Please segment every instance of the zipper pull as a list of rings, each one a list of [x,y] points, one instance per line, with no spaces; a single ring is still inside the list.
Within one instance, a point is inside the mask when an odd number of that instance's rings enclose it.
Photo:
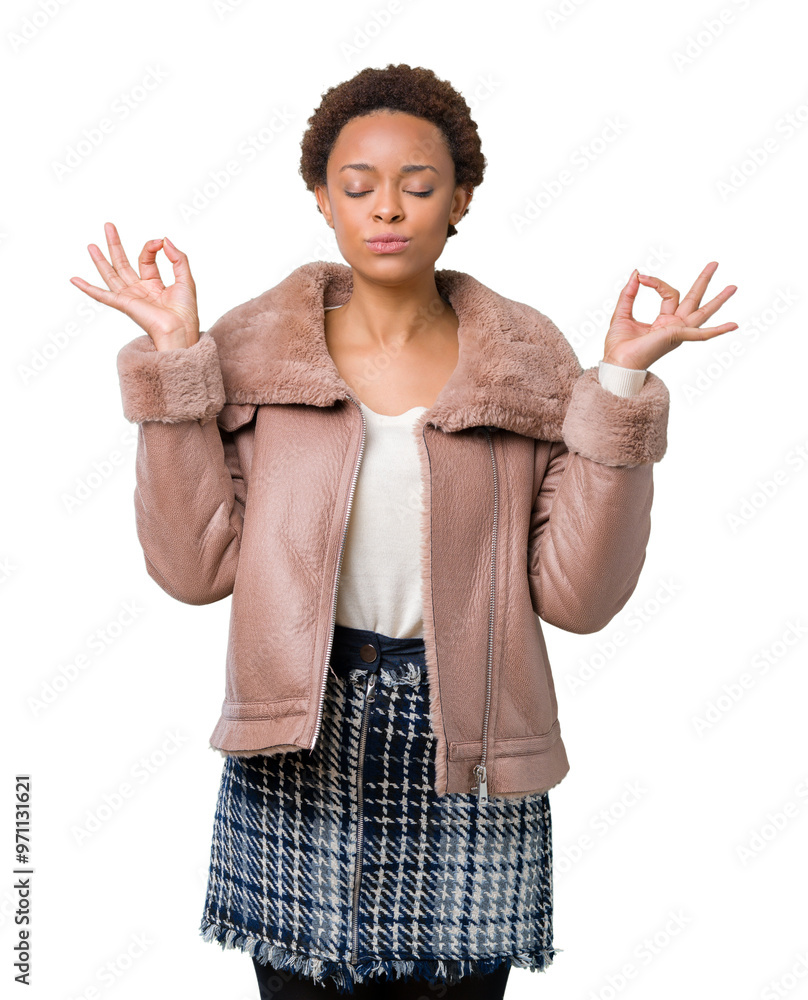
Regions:
[[[476,765],[473,772],[478,776],[477,783],[470,790],[477,793],[479,805],[488,803],[487,778],[487,770],[485,765]]]
[[[366,700],[371,703],[375,698],[375,690],[377,675],[374,671],[368,674],[368,679],[366,689]]]

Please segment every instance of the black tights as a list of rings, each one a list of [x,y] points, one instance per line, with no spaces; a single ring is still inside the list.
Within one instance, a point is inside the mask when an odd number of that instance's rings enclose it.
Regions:
[[[425,980],[411,978],[407,980],[382,978],[354,984],[354,996],[359,1000],[445,1000],[503,1000],[511,966],[510,962],[505,962],[495,971],[484,976],[465,975],[460,981],[450,985],[443,983],[432,984]],[[259,984],[260,1000],[314,1000],[336,996],[350,1000],[350,994],[339,992],[335,983],[329,979],[324,987],[289,970],[277,970],[252,958]]]

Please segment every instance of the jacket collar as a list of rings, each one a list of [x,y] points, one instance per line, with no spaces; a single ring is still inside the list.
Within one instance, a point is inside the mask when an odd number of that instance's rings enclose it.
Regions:
[[[435,271],[436,285],[441,296],[450,302],[458,317],[459,363],[423,420],[448,432],[475,426],[493,426],[543,440],[560,441],[562,424],[574,383],[583,371],[571,346],[551,320],[531,306],[503,297],[465,272],[443,269]],[[341,377],[328,352],[325,338],[324,307],[343,304],[350,298],[353,282],[351,267],[335,262],[317,261],[299,266],[273,288],[225,313],[208,331],[216,343],[228,403],[329,405],[354,393]]]

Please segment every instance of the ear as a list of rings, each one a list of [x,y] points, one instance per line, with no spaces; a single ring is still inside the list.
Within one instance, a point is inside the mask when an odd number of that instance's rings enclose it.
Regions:
[[[466,189],[459,185],[455,188],[449,220],[452,225],[456,225],[464,215],[473,196],[473,188]]]
[[[333,229],[330,201],[328,194],[327,187],[324,185],[315,185],[314,192],[317,202],[319,211],[323,214],[328,225]]]

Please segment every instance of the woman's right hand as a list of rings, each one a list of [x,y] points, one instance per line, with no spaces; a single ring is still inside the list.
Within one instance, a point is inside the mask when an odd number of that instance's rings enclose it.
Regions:
[[[92,285],[79,277],[71,277],[70,281],[93,299],[119,310],[134,320],[151,338],[158,351],[193,346],[200,338],[195,284],[190,271],[186,254],[178,250],[167,238],[151,240],[145,244],[138,259],[139,275],[131,266],[122,247],[116,228],[112,223],[105,223],[105,233],[112,263],[108,262],[98,246],[90,243],[88,251],[109,290]],[[162,246],[173,267],[176,282],[168,287],[163,284],[156,262],[156,254]]]

